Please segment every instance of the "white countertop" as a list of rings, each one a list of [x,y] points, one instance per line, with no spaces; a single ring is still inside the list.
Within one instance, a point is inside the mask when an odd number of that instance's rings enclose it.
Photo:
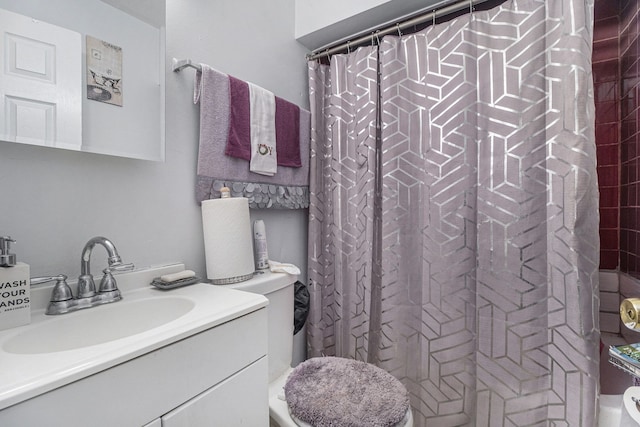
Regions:
[[[0,332],[0,410],[64,385],[109,368],[147,353],[266,306],[268,302],[265,296],[202,283],[166,291],[159,290],[149,285],[151,278],[177,271],[175,266],[135,272],[116,276],[123,295],[123,301],[96,307],[86,310],[109,310],[109,306],[121,304],[138,299],[163,298],[169,296],[177,296],[193,301],[195,307],[178,318],[157,328],[116,340],[77,349],[37,354],[18,354],[7,352],[4,348],[5,343],[30,328],[35,328],[44,322],[51,321],[52,317],[73,316],[83,311],[56,316],[46,316],[43,308],[37,307],[39,296],[33,294],[32,319],[31,324]],[[277,275],[286,280],[286,274],[269,273],[269,276]],[[263,277],[257,280],[263,281],[269,278]],[[84,325],[89,331],[92,325]]]

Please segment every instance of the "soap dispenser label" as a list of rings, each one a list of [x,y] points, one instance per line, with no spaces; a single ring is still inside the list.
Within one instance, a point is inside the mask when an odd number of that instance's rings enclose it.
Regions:
[[[30,323],[30,278],[29,265],[18,262],[14,267],[0,267],[0,330],[12,328]]]

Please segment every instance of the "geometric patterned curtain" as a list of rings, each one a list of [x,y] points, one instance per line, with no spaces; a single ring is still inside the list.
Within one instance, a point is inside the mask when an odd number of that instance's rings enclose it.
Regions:
[[[386,369],[402,381],[411,393],[415,426],[595,426],[597,418],[599,347],[598,316],[598,208],[591,59],[593,2],[573,0],[511,0],[489,11],[472,13],[408,36],[383,38],[379,48],[367,47],[350,54],[333,56],[330,66],[309,63],[312,118],[312,158],[309,259],[312,304],[308,327],[309,356],[334,355],[368,361]]]

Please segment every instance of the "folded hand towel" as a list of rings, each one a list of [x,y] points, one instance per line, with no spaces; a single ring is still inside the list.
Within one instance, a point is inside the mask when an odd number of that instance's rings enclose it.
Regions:
[[[250,92],[248,83],[232,76],[228,76],[229,86],[229,101],[230,109],[229,116],[228,137],[226,147],[225,154],[229,156],[242,158],[249,160],[251,156],[251,121],[250,98]]]
[[[275,118],[276,134],[276,144],[278,155],[277,157],[278,165],[282,166],[298,168],[302,166],[300,151],[300,108],[296,105],[277,97],[275,98],[276,106]]]
[[[301,272],[299,268],[293,264],[286,263],[282,263],[277,261],[269,260],[269,266],[271,272],[275,272],[286,273],[294,275],[299,275]]]
[[[269,91],[249,82],[250,112],[251,155],[250,166],[250,171],[256,173],[268,176],[276,175],[277,169],[276,135],[275,124],[275,96]]]

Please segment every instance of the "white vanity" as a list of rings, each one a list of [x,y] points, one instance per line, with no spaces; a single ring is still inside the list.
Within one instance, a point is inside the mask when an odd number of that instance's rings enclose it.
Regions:
[[[58,316],[44,316],[44,310],[50,289],[32,289],[32,324],[0,332],[0,426],[151,426],[155,427],[202,426],[268,426],[267,320],[266,311],[267,300],[263,296],[206,284],[198,284],[167,291],[157,290],[149,285],[151,278],[181,270],[181,264],[115,276],[124,295],[122,301]]]

